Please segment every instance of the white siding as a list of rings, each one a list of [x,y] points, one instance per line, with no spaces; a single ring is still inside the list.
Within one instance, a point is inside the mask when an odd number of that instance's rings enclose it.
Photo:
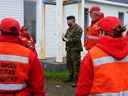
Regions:
[[[23,23],[24,19],[23,21],[24,16],[23,13],[24,15],[23,8],[23,0],[0,0],[0,19],[7,17],[13,17],[17,19],[22,23]]]
[[[124,23],[127,27],[128,29],[128,13],[125,13]]]

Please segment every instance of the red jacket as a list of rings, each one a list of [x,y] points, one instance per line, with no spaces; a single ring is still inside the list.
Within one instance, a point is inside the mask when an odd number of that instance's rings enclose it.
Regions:
[[[7,64],[11,61],[8,61],[8,60],[13,60],[13,63],[17,66],[13,69],[15,69],[16,77],[17,79],[13,81],[13,80],[8,78],[3,81],[0,78],[0,84],[8,84],[12,83],[16,84],[20,83],[25,82],[26,86],[25,88],[17,92],[17,91],[12,94],[10,92],[9,94],[10,90],[8,90],[8,94],[3,93],[5,94],[0,93],[0,96],[31,96],[32,93],[35,96],[45,96],[44,93],[44,78],[43,67],[40,62],[36,55],[29,49],[24,47],[20,45],[21,43],[19,39],[15,37],[11,36],[0,36],[0,54],[5,56],[5,58],[3,57],[1,57],[4,61],[4,62],[0,60],[1,63],[0,68],[4,71],[0,71],[0,72],[4,72],[5,69],[2,67],[1,67],[3,63],[7,63]],[[24,56],[26,57],[24,58],[28,58],[28,64],[25,64],[19,63],[18,64],[19,60],[18,58]],[[6,72],[6,73],[1,73],[0,76],[5,76],[7,75],[10,76],[10,74]],[[26,59],[21,58],[22,62],[24,63]],[[0,92],[2,92],[3,88],[2,90],[0,86]],[[13,70],[12,67],[8,67],[12,69],[9,70]],[[8,59],[7,60],[6,62],[5,59]],[[6,56],[9,57],[7,58],[6,57]],[[5,88],[7,87],[6,85]],[[15,56],[15,60],[14,58]],[[3,74],[7,74],[5,75]],[[10,57],[11,56],[13,57]],[[10,58],[12,59],[9,59]],[[13,87],[12,88],[13,90]]]
[[[91,21],[91,25],[87,28],[85,29],[85,33],[84,46],[86,50],[88,50],[94,47],[99,41],[100,31],[99,33],[100,29],[99,31],[100,27],[99,26],[99,22],[104,16],[105,15],[101,12],[98,12],[98,14],[100,14],[97,19],[96,21]]]
[[[95,46],[98,42],[99,40],[99,29],[98,22],[89,27],[88,28],[85,33],[84,47],[88,50]]]
[[[84,58],[81,63],[80,71],[79,76],[80,74],[79,79],[77,85],[76,92],[76,96],[89,96],[92,86],[94,73],[93,70],[94,67],[93,66],[92,60],[89,53],[84,57]],[[116,38],[116,39],[109,37],[103,37],[102,39],[101,37],[99,44],[95,45],[99,48],[111,56],[115,58],[120,60],[121,59],[122,59],[128,55],[128,47],[127,40],[124,38]]]
[[[32,37],[27,30],[28,29],[22,28],[20,34],[20,36],[19,37],[22,42],[22,45],[25,46],[25,47],[30,49],[37,54],[35,50],[35,43]]]

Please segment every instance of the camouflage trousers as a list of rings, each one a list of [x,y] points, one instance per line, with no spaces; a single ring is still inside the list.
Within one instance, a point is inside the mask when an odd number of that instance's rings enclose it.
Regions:
[[[77,79],[78,71],[79,73],[80,63],[81,55],[81,51],[67,51],[66,58],[67,64],[67,68],[69,72],[69,76],[71,76],[68,78],[72,78]]]

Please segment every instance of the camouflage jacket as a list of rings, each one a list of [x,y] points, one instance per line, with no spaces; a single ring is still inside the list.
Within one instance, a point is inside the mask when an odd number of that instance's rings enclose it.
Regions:
[[[66,43],[66,51],[72,50],[77,51],[82,51],[83,50],[81,41],[82,33],[83,32],[81,27],[80,26],[76,24],[76,25],[71,28],[68,28],[66,34],[65,35],[65,39],[66,37],[68,41]]]

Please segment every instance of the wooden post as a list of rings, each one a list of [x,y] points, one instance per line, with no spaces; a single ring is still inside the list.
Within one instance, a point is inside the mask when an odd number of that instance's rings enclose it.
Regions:
[[[61,38],[63,30],[63,12],[64,14],[63,9],[63,0],[56,0],[56,16],[57,24],[56,22],[57,34],[57,45],[58,43],[57,49],[56,62],[63,62],[63,56],[62,51],[63,53],[63,48],[62,43],[63,45],[62,41],[62,38]],[[54,50],[53,49],[53,51],[54,51]]]

